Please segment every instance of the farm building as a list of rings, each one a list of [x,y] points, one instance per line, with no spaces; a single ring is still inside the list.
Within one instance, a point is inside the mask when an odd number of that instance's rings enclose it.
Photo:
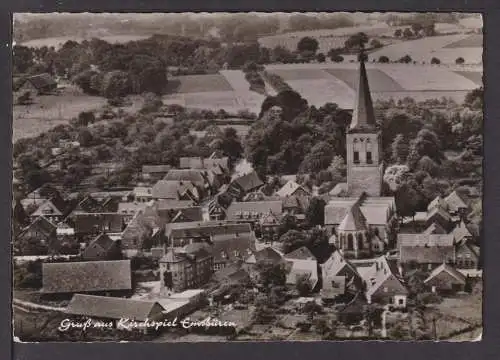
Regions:
[[[448,264],[443,263],[432,271],[428,278],[424,280],[424,284],[432,288],[432,291],[447,294],[454,293],[459,291],[463,291],[466,281],[466,277],[452,266]]]
[[[24,81],[22,81],[17,90],[22,93],[29,92],[33,95],[46,95],[52,93],[57,87],[57,83],[51,75],[47,73],[35,75],[26,78]]]
[[[70,294],[80,293],[124,295],[129,294],[132,288],[131,271],[131,267],[130,260],[118,260],[114,261],[95,261],[75,262],[43,263],[42,268],[42,294],[58,294],[62,296]]]

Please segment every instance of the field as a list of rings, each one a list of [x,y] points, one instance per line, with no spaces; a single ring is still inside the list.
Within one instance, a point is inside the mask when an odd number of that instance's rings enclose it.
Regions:
[[[411,97],[418,101],[447,97],[459,102],[463,101],[467,92],[481,85],[482,71],[477,67],[467,71],[452,71],[450,67],[439,66],[404,64],[372,64],[368,63],[367,69],[372,97],[376,100],[401,99],[405,97]],[[316,106],[320,106],[327,102],[334,102],[345,108],[353,108],[358,64],[346,63],[339,64],[325,63],[323,64],[293,64],[271,65],[266,67],[268,71],[278,75],[312,104]]]
[[[465,38],[447,45],[445,48],[482,48],[483,46],[483,35],[479,34],[474,34]]]
[[[20,138],[35,136],[60,124],[64,124],[73,118],[78,116],[79,112],[94,110],[99,108],[107,103],[105,98],[86,95],[72,88],[67,88],[57,95],[40,96],[35,98],[33,104],[27,105],[13,105],[13,142]]]
[[[414,40],[401,42],[386,46],[369,54],[370,61],[374,59],[378,60],[380,56],[386,56],[392,61],[396,61],[408,54],[414,61],[429,63],[433,57],[440,59],[441,63],[454,63],[458,57],[463,57],[466,64],[478,64],[482,62],[482,45],[477,46],[478,40],[477,36],[483,37],[480,35],[470,35],[461,34],[457,35],[451,35],[430,37]],[[464,41],[466,46],[461,45],[461,41]]]
[[[232,91],[233,89],[224,76],[217,74],[211,74],[207,75],[189,75],[173,77],[169,80],[169,90],[178,93],[193,93],[210,92],[214,91],[217,92]]]
[[[373,25],[350,27],[335,29],[327,29],[307,31],[302,31],[286,33],[272,36],[262,37],[258,40],[261,45],[269,48],[273,48],[277,46],[282,46],[292,51],[296,50],[299,40],[303,37],[307,36],[316,38],[319,43],[319,52],[327,53],[330,49],[344,46],[344,42],[352,35],[359,32],[365,32],[368,36],[373,37],[387,33],[391,27],[385,24],[378,24]]]
[[[68,36],[66,37],[55,37],[39,39],[36,39],[24,42],[21,45],[29,47],[33,47],[37,48],[45,46],[49,47],[53,45],[56,49],[60,47],[66,42],[70,40],[74,41],[81,42],[85,40],[90,40],[90,38],[87,38],[75,36]],[[150,35],[111,35],[107,36],[95,36],[102,40],[106,41],[110,43],[124,43],[130,41],[136,41],[144,39],[150,37]]]

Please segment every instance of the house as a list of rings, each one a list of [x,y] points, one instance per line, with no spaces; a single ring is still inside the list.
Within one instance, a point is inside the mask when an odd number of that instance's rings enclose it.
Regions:
[[[295,250],[284,255],[285,259],[309,260],[316,260],[316,258],[307,247],[303,246]]]
[[[143,210],[145,211],[137,212],[131,220],[130,220],[121,234],[121,248],[128,254],[134,254],[138,251],[150,247],[145,243],[148,239],[150,240],[149,245],[152,246],[161,243],[161,239],[154,240],[155,230],[158,238],[159,238],[160,228],[158,224],[160,223],[155,210],[149,207]]]
[[[104,234],[100,234],[92,241],[84,249],[81,254],[82,259],[86,261],[113,260],[117,260],[121,259],[121,251],[120,240],[112,240],[108,235]]]
[[[142,170],[142,177],[143,179],[148,181],[155,182],[160,180],[164,178],[164,177],[172,167],[169,165],[143,165]]]
[[[76,262],[42,263],[42,285],[41,294],[59,294],[63,295],[79,293],[119,295],[130,294],[132,288],[131,271],[131,265],[130,260],[118,260],[114,261],[92,261]]]
[[[391,241],[391,234],[394,223],[395,213],[395,202],[393,197],[370,197],[363,194],[358,197],[333,198],[325,207],[325,227],[330,233],[334,235],[334,243],[337,248],[343,250],[345,256],[352,257],[364,257],[369,256],[374,253],[382,253],[389,245]]]
[[[207,283],[211,277],[213,266],[213,257],[207,245],[202,243],[186,245],[184,248],[176,250],[171,247],[159,261],[161,288],[163,292],[179,292],[184,290],[201,286]]]
[[[474,269],[478,269],[480,265],[480,248],[472,244],[468,241],[463,241],[456,244],[456,248],[455,263],[456,268],[461,270],[465,269],[469,270]]]
[[[426,217],[425,224],[427,226],[429,226],[434,223],[438,224],[444,229],[448,232],[451,228],[452,224],[452,218],[448,212],[441,207],[434,207],[428,212]]]
[[[239,285],[248,284],[250,281],[250,276],[248,272],[242,268],[242,264],[238,263],[234,263],[227,266],[215,272],[213,277],[218,283],[226,285]]]
[[[303,197],[311,195],[309,190],[295,182],[290,180],[281,188],[277,191],[276,191],[275,195],[280,196],[278,197],[285,198],[291,196],[301,196]]]
[[[165,318],[165,308],[157,302],[117,297],[101,296],[82,294],[75,294],[65,309],[66,314],[78,317],[91,318],[95,320],[106,321],[111,321],[116,329],[121,319],[127,319],[138,322],[153,321],[163,321]],[[144,327],[140,328],[136,328],[136,330],[147,332],[154,331],[154,327]]]
[[[17,90],[22,93],[28,91],[32,95],[45,95],[50,94],[57,89],[57,83],[51,75],[47,73],[40,74],[28,77],[22,82]]]
[[[102,204],[97,200],[91,196],[87,195],[82,198],[78,203],[74,209],[73,208],[72,214],[77,213],[95,213],[102,212],[103,210]]]
[[[137,213],[142,211],[146,208],[148,204],[143,202],[120,202],[119,204],[118,202],[118,207],[116,212],[123,215],[123,219],[126,225],[127,224],[128,224]]]
[[[262,249],[257,251],[253,251],[243,262],[247,265],[255,265],[261,262],[267,262],[275,264],[283,262],[283,255],[274,248],[268,246]]]
[[[318,264],[316,260],[307,259],[303,259],[285,258],[286,264],[287,274],[286,279],[286,283],[292,285],[296,285],[297,281],[302,277],[306,277],[310,283],[312,291],[314,290],[318,284],[319,279],[318,276]]]
[[[406,308],[406,303],[408,291],[394,262],[390,261],[384,256],[373,259],[373,263],[369,269],[369,270],[362,272],[366,288],[365,295],[368,302],[369,303],[389,304],[397,308]]]
[[[13,246],[15,255],[43,255],[46,253],[57,252],[58,247],[57,240],[57,226],[42,215],[38,217],[20,232],[15,239]]]
[[[172,200],[183,200],[188,201],[199,202],[201,198],[201,194],[197,186],[193,183],[189,181],[171,180],[159,180],[152,188],[152,195],[153,199],[159,200],[163,199]]]
[[[207,172],[203,169],[172,169],[164,176],[163,180],[172,181],[177,181],[181,182],[190,183],[197,187],[201,189],[208,189],[211,185],[208,178]]]
[[[426,235],[435,234],[442,234],[440,235],[447,234],[446,228],[445,230],[439,223],[433,223],[427,227],[423,232],[423,234],[428,234]]]
[[[454,236],[455,243],[467,242],[472,240],[473,236],[471,232],[466,225],[463,220],[458,224],[457,224],[453,230],[452,231],[453,236]]]
[[[346,291],[351,290],[354,292],[361,290],[362,286],[363,280],[356,268],[352,265],[350,261],[344,258],[340,251],[334,251],[327,261],[321,265],[322,279],[322,285],[321,296],[325,299],[332,299],[332,296],[337,296],[338,291],[337,286],[340,285],[339,278],[343,278],[344,279],[343,283]],[[335,286],[331,284],[333,281],[336,285]]]
[[[210,170],[214,168],[222,169],[226,173],[229,169],[229,158],[227,157],[216,158],[214,157],[205,158],[197,157],[180,157],[180,169],[201,169]]]
[[[70,221],[72,222],[77,238],[81,239],[86,236],[95,236],[103,232],[106,233],[120,233],[125,229],[126,225],[125,221],[126,215],[117,213],[77,213],[71,215]]]
[[[278,222],[275,226],[279,225],[279,220],[282,214],[282,201],[270,201],[248,202],[243,202],[233,201],[226,211],[226,220],[229,221],[244,223],[255,225],[259,223],[263,217],[269,214],[275,214],[278,218]]]
[[[36,218],[43,215],[44,217],[53,222],[57,223],[62,220],[64,216],[61,210],[57,208],[51,200],[47,200],[39,205],[37,209],[33,213],[29,214],[32,221]]]
[[[134,197],[135,202],[143,202],[143,203],[151,201],[153,198],[152,191],[152,187],[139,186],[134,188],[132,192]]]
[[[104,202],[111,200],[109,199],[119,202],[125,202],[133,200],[133,195],[132,191],[128,190],[117,190],[113,191],[102,191],[92,192],[89,194],[90,196],[98,201],[103,202],[103,207],[104,205],[105,207]]]
[[[250,172],[250,173],[240,176],[235,179],[230,183],[227,191],[230,196],[237,200],[241,200],[247,194],[253,191],[257,190],[265,184],[259,177],[255,171]]]
[[[424,284],[431,288],[432,292],[436,292],[442,294],[450,294],[458,292],[463,291],[466,283],[466,278],[461,272],[457,271],[454,267],[449,264],[443,263],[432,271],[428,277],[428,278],[424,280]]]
[[[230,239],[236,238],[241,235],[251,235],[253,238],[253,232],[251,229],[249,224],[237,224],[220,221],[198,221],[196,222],[188,222],[172,223],[166,224],[164,235],[167,242],[175,247],[181,247],[190,243],[203,242],[213,243],[216,240],[229,238]]]
[[[305,213],[309,205],[311,198],[310,196],[303,196],[293,195],[282,199],[283,213],[285,215],[290,215],[295,217],[298,222],[301,222],[305,220]]]
[[[456,259],[456,252],[453,234],[398,234],[399,263],[404,267],[416,265],[424,269],[430,270],[442,263],[455,263]]]
[[[469,208],[466,202],[457,192],[458,191],[454,191],[448,195],[444,200],[445,201],[447,205],[447,209],[450,214],[457,217],[462,218],[466,215],[469,209]]]
[[[211,199],[208,205],[208,211],[210,219],[211,220],[224,220],[226,217],[226,210],[227,208],[225,204],[221,201],[221,197],[217,195],[215,197]]]

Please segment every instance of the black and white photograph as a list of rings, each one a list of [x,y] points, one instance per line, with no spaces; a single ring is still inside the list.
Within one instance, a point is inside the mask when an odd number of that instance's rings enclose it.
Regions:
[[[483,20],[481,14],[458,12],[390,12],[88,13],[13,13],[12,43],[12,312],[13,340],[18,343],[49,342],[176,342],[419,341],[480,342],[483,334],[483,83]]]

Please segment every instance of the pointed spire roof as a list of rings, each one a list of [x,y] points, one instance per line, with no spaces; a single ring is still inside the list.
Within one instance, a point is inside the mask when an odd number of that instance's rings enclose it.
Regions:
[[[372,131],[376,129],[375,113],[369,87],[367,73],[365,65],[365,58],[364,53],[362,50],[359,57],[360,67],[357,82],[356,95],[352,119],[349,130],[368,130]]]
[[[342,221],[339,225],[338,230],[341,231],[358,231],[367,230],[366,219],[356,203],[349,209],[346,215]]]

